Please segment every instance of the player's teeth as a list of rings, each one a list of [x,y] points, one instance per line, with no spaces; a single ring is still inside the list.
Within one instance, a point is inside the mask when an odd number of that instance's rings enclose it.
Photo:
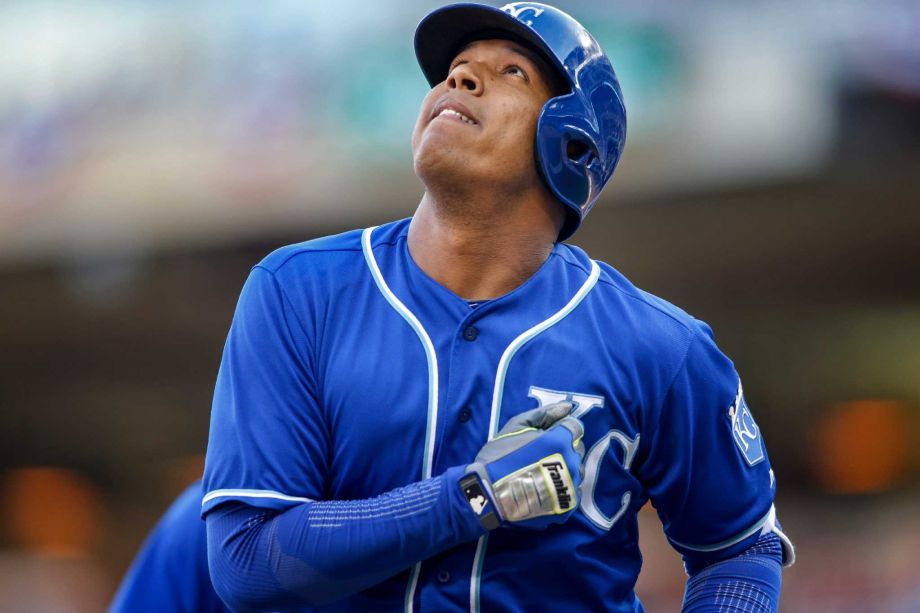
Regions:
[[[467,117],[461,113],[450,108],[442,110],[439,116],[449,113],[456,116],[466,123],[473,125],[475,125],[476,122]]]

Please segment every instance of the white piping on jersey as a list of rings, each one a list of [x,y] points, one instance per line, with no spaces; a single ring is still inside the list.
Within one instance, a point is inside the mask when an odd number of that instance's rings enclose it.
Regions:
[[[713,552],[728,547],[744,540],[759,531],[762,531],[765,526],[775,518],[775,508],[772,504],[770,510],[752,526],[744,531],[733,537],[715,544],[704,546],[688,545],[669,538],[672,543],[686,549],[701,552]]]
[[[388,302],[404,319],[416,333],[422,344],[427,358],[429,379],[428,410],[422,470],[422,480],[431,478],[438,406],[438,369],[436,353],[431,339],[418,319],[396,296],[389,287],[380,270],[372,250],[371,237],[376,226],[364,230],[361,237],[362,249],[367,265],[378,288]],[[418,562],[412,569],[407,587],[404,604],[404,613],[413,613],[414,595],[422,562]]]
[[[776,513],[774,504],[771,508],[770,515],[762,528],[761,535],[772,532],[780,539],[784,554],[783,566],[788,567],[794,565],[796,556],[794,546],[789,538],[776,523]],[[772,477],[772,469],[771,472],[771,479]]]
[[[203,505],[214,499],[225,497],[236,498],[266,498],[292,502],[314,502],[314,500],[305,497],[291,496],[275,491],[269,490],[247,489],[218,489],[210,492],[203,497],[202,504]]]
[[[404,602],[404,613],[413,613],[414,607],[414,595],[417,585],[422,562],[420,561],[412,567],[405,595]]]
[[[522,346],[560,321],[572,312],[583,300],[594,287],[599,279],[600,269],[597,263],[592,260],[590,273],[583,284],[566,305],[550,317],[527,330],[514,339],[503,352],[497,369],[491,409],[488,440],[491,440],[497,433],[505,381],[510,362],[516,353]],[[488,534],[479,539],[474,559],[470,588],[470,613],[478,613],[480,609],[479,594],[482,570]]]
[[[431,469],[433,458],[438,398],[438,381],[437,358],[433,344],[428,334],[418,319],[396,296],[385,281],[374,256],[371,245],[371,235],[376,226],[365,229],[362,234],[362,249],[369,269],[378,288],[389,303],[406,321],[418,336],[424,348],[428,361],[429,376],[428,415],[426,430],[425,451],[423,459],[422,478],[427,479],[431,477]]]
[[[478,540],[474,558],[473,570],[471,578],[470,595],[470,609],[471,613],[475,613],[479,611],[479,597],[482,568],[484,561],[484,553],[488,543],[488,532]]]
[[[504,383],[510,361],[521,347],[535,337],[565,318],[584,298],[591,289],[595,286],[600,274],[600,269],[596,262],[592,261],[591,271],[588,277],[581,287],[566,305],[555,314],[524,332],[512,341],[505,350],[500,360],[497,371],[491,409],[488,440],[491,440],[497,433],[499,416],[504,388]]]

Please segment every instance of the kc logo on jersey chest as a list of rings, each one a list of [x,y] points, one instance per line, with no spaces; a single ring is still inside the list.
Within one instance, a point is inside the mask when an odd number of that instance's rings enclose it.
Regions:
[[[628,491],[618,492],[619,508],[610,508],[609,493],[606,501],[598,502],[598,483],[609,484],[609,473],[601,474],[601,465],[605,458],[614,457],[611,446],[615,442],[613,449],[622,449],[622,459],[621,463],[623,470],[629,471],[639,447],[640,435],[637,431],[632,437],[625,432],[614,428],[609,430],[599,440],[595,441],[586,454],[584,461],[584,478],[579,491],[581,501],[580,510],[589,521],[602,530],[609,531],[626,512],[632,501],[632,493]],[[583,420],[592,410],[604,408],[605,404],[605,397],[576,392],[554,390],[530,385],[528,395],[537,400],[540,407],[563,401],[570,401],[575,405],[570,415]],[[554,487],[563,509],[572,502],[568,492],[560,489],[570,477],[559,473],[560,463],[555,470],[545,461],[542,465]],[[601,505],[606,505],[606,511],[601,509]]]
[[[559,402],[566,401],[572,402],[575,406],[572,412],[573,417],[580,418],[593,409],[603,407],[605,402],[604,397],[574,392],[558,391],[534,386],[530,386],[528,393],[529,397],[536,399],[540,406],[545,406]]]

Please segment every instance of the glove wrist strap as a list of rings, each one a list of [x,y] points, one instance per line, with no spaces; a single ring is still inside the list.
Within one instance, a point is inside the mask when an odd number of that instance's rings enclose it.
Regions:
[[[477,472],[470,472],[459,479],[459,488],[483,527],[490,531],[500,527],[501,521],[487,488]]]

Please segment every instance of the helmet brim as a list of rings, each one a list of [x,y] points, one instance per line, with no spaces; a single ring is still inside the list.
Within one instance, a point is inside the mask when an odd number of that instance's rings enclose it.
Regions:
[[[533,30],[505,11],[491,6],[471,3],[462,3],[445,6],[432,12],[419,23],[415,33],[414,44],[417,59],[424,75],[432,87],[446,79],[451,63],[458,52],[465,46],[474,41],[494,38],[510,40],[521,43],[534,50],[570,85],[570,78],[545,41]]]

